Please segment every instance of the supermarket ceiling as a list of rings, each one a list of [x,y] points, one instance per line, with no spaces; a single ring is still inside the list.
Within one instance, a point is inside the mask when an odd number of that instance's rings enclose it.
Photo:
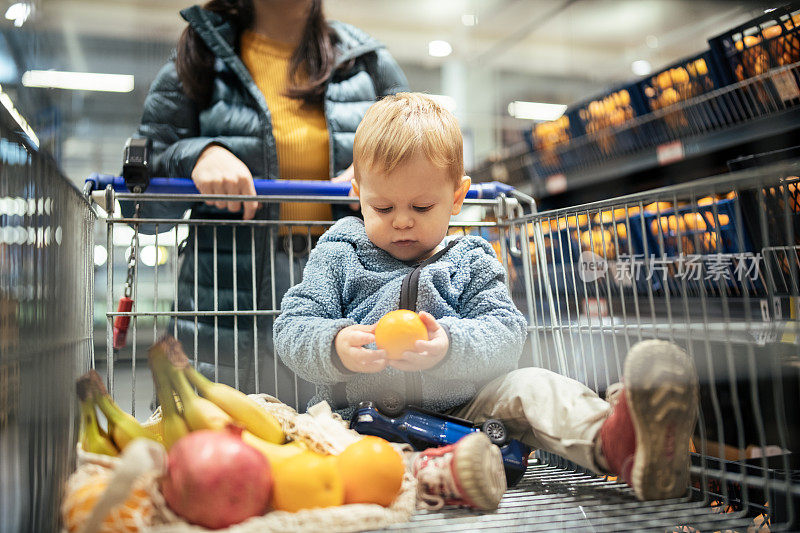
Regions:
[[[495,131],[489,142],[476,149],[475,160],[484,158],[494,149],[520,140],[519,132],[531,124],[508,116],[507,107],[510,101],[521,100],[568,104],[587,97],[617,83],[636,78],[631,69],[634,61],[646,61],[655,69],[707,47],[706,40],[781,1],[636,0],[324,0],[327,17],[355,24],[386,44],[406,72],[412,89],[436,93],[445,92],[445,64],[463,64],[482,87],[470,86],[467,106]],[[34,10],[27,25],[34,34],[27,68],[124,74],[135,76],[134,90],[123,94],[44,89],[35,94],[47,101],[43,108],[56,110],[53,131],[64,171],[77,180],[88,171],[116,172],[119,168],[120,147],[137,125],[142,103],[151,81],[171,53],[184,24],[177,11],[196,2],[188,0],[33,0]],[[429,42],[436,40],[448,41],[453,51],[447,58],[429,55]],[[11,21],[5,21],[5,35],[13,30]],[[8,6],[20,0],[0,0]]]
[[[328,17],[354,24],[383,41],[400,62],[436,65],[453,58],[519,72],[604,81],[630,77],[630,62],[639,59],[648,60],[654,67],[701,49],[707,38],[728,28],[733,20],[744,19],[770,2],[702,0],[326,0],[325,6]],[[63,32],[68,37],[174,43],[185,23],[178,15],[179,9],[197,2],[179,0],[39,0],[37,22],[41,28]],[[454,51],[449,58],[431,58],[428,53],[428,42],[439,39],[450,42]],[[81,50],[69,49],[79,56]]]

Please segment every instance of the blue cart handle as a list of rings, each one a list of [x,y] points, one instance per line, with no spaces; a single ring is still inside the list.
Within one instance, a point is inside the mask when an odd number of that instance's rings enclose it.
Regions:
[[[254,179],[256,194],[260,196],[349,196],[351,187],[349,182],[332,182],[324,180],[292,180]],[[191,178],[151,178],[149,185],[145,193],[162,194],[200,194]],[[513,186],[496,182],[476,183],[471,186],[467,195],[468,199],[494,199],[503,194],[507,194],[514,190]],[[130,192],[126,187],[123,177],[96,173],[85,180],[89,190],[102,190],[110,185],[115,192],[125,193]]]

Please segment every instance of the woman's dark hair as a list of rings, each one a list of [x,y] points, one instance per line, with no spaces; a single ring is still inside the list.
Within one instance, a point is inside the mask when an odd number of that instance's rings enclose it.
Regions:
[[[288,96],[310,103],[321,101],[324,95],[325,87],[335,63],[335,45],[339,39],[325,19],[322,8],[322,0],[311,0],[310,12],[299,44],[290,59],[288,77],[289,81]],[[180,38],[177,46],[176,69],[185,93],[202,107],[208,106],[211,97],[214,61],[215,57],[198,34],[191,26],[187,25]],[[237,36],[235,47],[239,47],[238,40],[243,31],[251,27],[254,19],[253,0],[210,0],[202,7],[206,10],[213,12],[229,21],[233,26]],[[302,68],[308,73],[307,80],[302,84],[297,81]]]

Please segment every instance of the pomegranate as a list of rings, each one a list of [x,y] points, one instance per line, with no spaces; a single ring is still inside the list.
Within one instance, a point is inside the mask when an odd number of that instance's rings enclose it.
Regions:
[[[167,472],[162,482],[161,489],[167,503],[174,512],[190,523],[213,529],[223,528],[266,512],[270,498],[272,479],[269,462],[261,453],[241,440],[241,428],[229,428],[228,431],[201,430],[190,433],[176,441],[169,452]]]

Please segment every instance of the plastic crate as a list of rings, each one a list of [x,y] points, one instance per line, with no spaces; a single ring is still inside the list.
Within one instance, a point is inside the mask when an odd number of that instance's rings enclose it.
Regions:
[[[614,286],[632,286],[639,294],[644,294],[649,290],[658,291],[662,285],[658,279],[641,276],[624,281],[617,278],[617,267],[642,262],[645,255],[645,241],[641,229],[641,216],[636,207],[603,210],[598,213],[573,215],[543,222],[543,235],[547,260],[551,265],[558,288],[571,294],[573,290],[582,293],[580,273],[584,252],[591,252],[595,254],[594,260],[602,259],[608,262],[609,271],[607,275]],[[562,269],[575,270],[575,286],[571,283],[572,273],[565,275],[569,284],[562,286],[560,278]]]
[[[747,253],[756,253],[745,220],[737,221],[736,196],[732,193],[727,197],[720,198],[706,197],[698,200],[695,205],[681,205],[676,208],[672,206],[656,210],[646,209],[644,220],[648,250],[646,255],[654,259],[654,280],[658,280],[658,284],[676,294],[682,290],[680,276],[675,272],[683,269],[686,273],[686,279],[691,285],[703,284],[711,294],[727,286],[729,290],[741,291],[743,284],[747,284],[751,293],[764,289],[759,280],[749,280],[744,277],[746,268],[750,265]],[[737,227],[741,229],[741,247]]]
[[[609,260],[616,260],[619,256],[640,255],[644,253],[644,243],[640,229],[640,215],[636,208],[618,208],[618,209],[602,211],[591,215],[583,214],[549,220],[549,227],[543,222],[543,236],[549,260],[560,264],[562,255],[564,261],[568,262],[570,257],[576,262],[583,251],[590,251]],[[555,256],[551,255],[553,246],[555,246]]]
[[[726,85],[711,51],[707,50],[701,53],[679,61],[641,80],[637,84],[644,102],[650,112],[667,109],[681,102],[720,88]],[[679,106],[664,115],[660,123],[667,131],[673,133],[669,138],[686,134],[697,129],[712,129],[721,126],[716,115],[727,117],[727,113],[700,113],[689,116],[686,111]],[[658,141],[662,140],[661,134],[665,131],[656,131]],[[697,121],[711,121],[707,124],[696,124]],[[736,120],[737,116],[730,119]]]
[[[735,205],[736,199],[717,199],[707,198],[699,201],[697,206],[681,206],[657,212],[646,210],[644,216],[648,242],[649,253],[661,256],[661,240],[663,240],[663,255],[667,257],[677,257],[681,252],[685,255],[734,254],[754,251],[743,221],[738,224],[743,232],[742,238],[743,246],[740,248],[736,230],[737,220]]]
[[[760,230],[760,216],[744,220],[752,234],[752,239],[757,250],[763,254],[765,266],[769,271],[774,292],[779,295],[791,293],[793,286],[800,274],[800,179],[796,176],[787,176],[781,184],[759,190],[748,190],[742,192],[743,208],[748,212],[765,214],[764,234]],[[793,240],[794,246],[785,246]]]
[[[618,129],[634,118],[648,113],[641,96],[639,87],[635,84],[620,87],[606,94],[591,99],[568,110],[568,114],[573,128],[573,136],[585,135],[590,137],[602,156],[611,156],[632,151],[640,147],[643,140],[643,133],[636,128],[628,128]]]
[[[546,260],[555,264],[566,264],[575,263],[579,260],[580,252],[577,241],[570,235],[589,220],[587,215],[571,215],[567,217],[563,217],[542,222],[542,236],[545,248]],[[528,229],[530,238],[535,247],[536,242],[533,237],[533,226],[529,225]],[[533,261],[538,260],[535,249],[531,249]]]
[[[800,3],[795,2],[773,10],[717,36],[709,40],[709,45],[719,61],[720,72],[726,83],[733,83],[766,73],[774,68],[792,64],[800,61]],[[797,73],[789,74],[800,84]],[[775,91],[774,97],[780,97],[780,93],[772,86]]]

